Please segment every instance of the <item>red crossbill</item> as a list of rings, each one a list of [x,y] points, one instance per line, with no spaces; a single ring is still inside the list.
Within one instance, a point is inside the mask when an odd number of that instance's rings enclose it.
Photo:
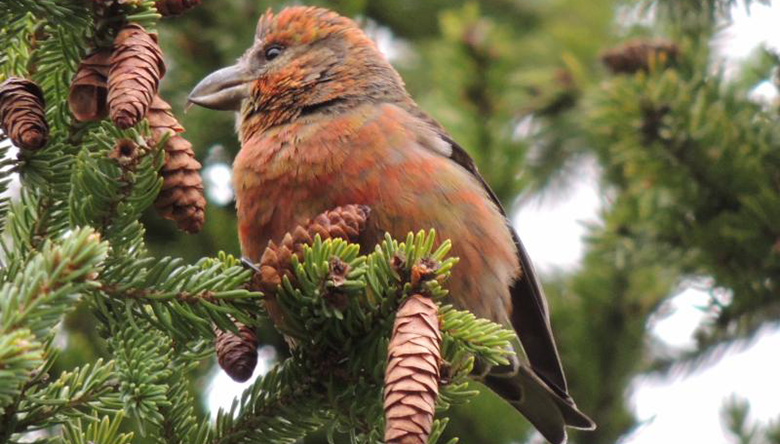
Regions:
[[[483,381],[518,410],[553,444],[566,441],[565,426],[591,430],[595,424],[578,409],[569,394],[550,326],[547,303],[528,256],[498,200],[479,173],[472,159],[435,120],[423,113],[406,91],[401,77],[353,21],[321,8],[292,7],[275,14],[268,12],[259,19],[254,43],[235,65],[219,70],[202,80],[191,93],[188,101],[213,109],[236,111],[241,148],[234,162],[233,177],[237,203],[238,230],[243,254],[257,263],[270,239],[278,242],[285,233],[321,212],[346,204],[365,204],[372,212],[360,242],[370,251],[386,232],[399,239],[411,231],[434,228],[440,238],[453,240],[453,255],[461,258],[448,285],[454,305],[515,329],[520,342],[515,348],[519,358],[508,368],[484,369]]]

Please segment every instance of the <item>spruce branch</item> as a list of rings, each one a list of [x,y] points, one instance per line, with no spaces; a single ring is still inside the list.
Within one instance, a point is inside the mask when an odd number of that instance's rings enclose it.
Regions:
[[[17,163],[14,159],[9,159],[9,150],[12,146],[4,133],[0,130],[0,160],[0,187],[0,232],[4,231],[6,223],[7,215],[9,208],[9,201],[8,188],[11,181],[11,175]]]
[[[106,416],[102,418],[90,418],[86,420],[87,426],[85,431],[82,421],[82,418],[78,418],[74,421],[66,422],[63,429],[61,442],[64,444],[88,444],[92,443],[109,444],[128,444],[133,437],[133,433],[119,433],[119,428],[123,419],[124,414],[120,411],[112,417]]]
[[[4,80],[9,77],[23,77],[28,72],[27,65],[32,49],[31,38],[35,28],[34,17],[30,14],[23,10],[13,9],[9,2],[3,2],[0,6],[0,14],[4,19],[4,25],[0,30],[0,44],[3,44],[4,51],[0,55],[0,79]]]
[[[44,386],[39,386],[27,391],[25,397],[17,409],[17,413],[20,417],[11,433],[23,433],[34,428],[50,427],[56,424],[64,424],[74,417],[92,417],[94,410],[117,412],[121,410],[122,404],[113,393],[118,386],[113,374],[114,366],[112,361],[105,363],[101,360],[61,374],[57,380]]]
[[[780,165],[775,148],[780,142],[775,116],[747,98],[746,91],[736,83],[727,82],[722,73],[703,76],[708,67],[706,57],[690,55],[674,68],[639,75],[614,77],[591,99],[592,127],[608,181],[621,192],[615,204],[622,212],[612,214],[611,225],[618,227],[627,242],[646,243],[669,253],[659,260],[672,258],[680,272],[689,276],[713,276],[715,286],[730,289],[735,295],[727,304],[712,300],[709,320],[697,334],[701,344],[697,352],[676,356],[690,369],[723,351],[729,343],[750,337],[763,322],[776,318],[776,278],[780,272],[773,247],[780,234],[773,220],[780,215],[780,202],[777,198],[775,172]],[[754,264],[746,270],[745,263]]]
[[[322,427],[328,417],[323,411],[323,397],[313,390],[316,381],[311,376],[307,376],[304,368],[292,360],[288,360],[273,368],[243,393],[240,399],[236,399],[228,411],[220,410],[217,417],[215,430],[211,431],[204,426],[197,442],[203,444],[224,444],[253,443],[270,444],[293,443],[309,433]]]
[[[199,431],[195,411],[195,400],[190,393],[188,377],[191,372],[198,363],[194,361],[187,362],[183,359],[174,357],[169,364],[171,371],[167,381],[168,388],[166,396],[172,402],[168,405],[159,405],[158,409],[163,417],[158,433],[154,435],[155,441],[161,444],[188,444],[193,443]]]
[[[51,363],[51,353],[44,344],[53,337],[52,330],[82,294],[92,291],[99,285],[96,279],[106,255],[107,247],[91,229],[77,229],[57,245],[47,239],[39,253],[33,255],[17,272],[14,279],[6,281],[0,288],[0,371],[5,375],[0,380],[0,408],[5,409],[2,418],[2,430],[6,437],[15,432],[15,424],[25,418],[20,416],[20,409],[24,410],[29,399],[23,397],[27,384],[46,372]]]
[[[63,315],[80,295],[93,290],[100,285],[96,280],[102,264],[107,255],[107,244],[100,241],[99,237],[92,229],[76,229],[58,245],[48,240],[44,244],[41,252],[32,257],[13,281],[4,283],[0,289],[0,334],[6,334],[21,328],[28,328],[39,338],[47,337]]]
[[[478,354],[485,363],[491,365],[506,365],[510,363],[507,357],[513,353],[510,346],[515,337],[513,332],[497,324],[485,319],[479,318],[467,311],[457,310],[451,305],[444,305],[439,308],[439,316],[441,320],[441,330],[448,332],[448,338],[455,343],[457,348],[461,348],[473,354]]]
[[[211,325],[217,325],[220,329],[234,331],[233,320],[237,320],[247,325],[255,325],[255,313],[258,309],[257,299],[262,295],[243,288],[251,277],[251,272],[237,265],[227,265],[219,260],[205,259],[194,265],[184,265],[182,259],[166,258],[158,260],[151,258],[134,267],[135,273],[132,280],[108,285],[103,288],[105,299],[95,303],[102,320],[109,323],[111,311],[120,310],[129,315],[131,319],[142,319],[183,344],[202,339],[210,340],[215,336]],[[157,262],[148,268],[150,262]]]
[[[35,370],[44,364],[44,346],[29,329],[18,329],[0,335],[0,389],[0,423],[5,431],[0,437],[5,435],[6,439],[10,435],[12,422],[15,422],[16,407],[7,408],[13,404],[17,404],[25,384],[30,378]]]
[[[442,348],[447,376],[441,378],[443,398],[437,404],[435,395],[422,398],[427,407],[428,419],[419,423],[437,440],[444,423],[433,419],[434,409],[445,410],[454,403],[465,402],[477,393],[467,388],[467,381],[475,358],[504,363],[513,333],[489,322],[470,317],[449,307],[442,312],[435,302],[447,295],[442,285],[457,260],[445,257],[450,247],[449,241],[435,247],[435,232],[410,233],[405,242],[399,242],[387,236],[369,255],[360,255],[359,246],[339,238],[323,239],[318,233],[311,237],[306,229],[300,227],[280,245],[270,244],[257,277],[280,276],[278,281],[265,279],[266,305],[271,298],[279,311],[277,326],[293,344],[292,357],[278,365],[292,376],[283,386],[274,386],[279,393],[294,389],[306,390],[308,402],[298,401],[308,416],[308,405],[316,400],[320,420],[311,426],[327,426],[329,433],[340,431],[349,432],[353,443],[380,442],[385,430],[382,397],[390,336],[397,311],[416,294],[430,295],[433,299],[425,298],[433,316],[426,325],[442,324],[456,332],[454,338],[449,331],[442,330]],[[267,431],[267,421],[273,420],[262,412],[246,413],[243,399],[228,416],[238,415],[260,421],[256,432]],[[437,362],[425,380],[433,387],[439,384],[439,366]],[[390,389],[389,408],[405,410],[399,396]],[[406,376],[412,368],[393,360],[393,368],[388,377],[400,371]],[[298,439],[307,431],[295,428],[279,442]],[[277,253],[282,246],[290,252],[283,255]],[[269,251],[275,251],[274,261],[268,260]],[[409,315],[415,317],[419,311],[412,309]],[[285,266],[280,256],[290,264]]]
[[[166,396],[169,388],[166,382],[171,375],[171,370],[168,366],[173,350],[167,346],[165,339],[155,330],[141,327],[144,323],[118,320],[109,326],[111,335],[108,342],[116,361],[116,370],[119,377],[119,391],[125,413],[135,420],[141,434],[146,435],[149,425],[159,428],[165,419],[160,410],[171,406],[171,400]]]

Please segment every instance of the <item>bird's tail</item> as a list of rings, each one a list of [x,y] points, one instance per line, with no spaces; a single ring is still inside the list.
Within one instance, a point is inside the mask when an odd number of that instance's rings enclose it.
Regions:
[[[595,429],[595,423],[587,416],[579,411],[571,397],[557,393],[552,389],[528,367],[521,365],[516,373],[512,376],[489,374],[485,376],[483,382],[527,418],[536,429],[552,444],[564,444],[567,438],[566,427],[587,430]]]

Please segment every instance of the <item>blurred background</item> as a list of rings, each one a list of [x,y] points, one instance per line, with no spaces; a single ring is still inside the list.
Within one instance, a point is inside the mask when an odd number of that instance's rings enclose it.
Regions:
[[[552,311],[553,325],[574,399],[600,426],[595,432],[572,433],[571,441],[578,444],[685,442],[760,444],[780,443],[780,334],[776,331],[780,310],[780,137],[778,89],[780,6],[762,2],[719,0],[620,1],[616,0],[337,0],[305,2],[327,7],[358,20],[400,72],[421,107],[440,121],[475,159],[479,168],[508,209],[542,276]],[[186,236],[150,213],[145,219],[149,249],[158,256],[177,255],[193,261],[221,250],[238,255],[230,165],[239,148],[232,115],[198,108],[183,113],[187,93],[205,74],[232,63],[251,44],[257,18],[269,7],[275,10],[298,2],[248,0],[207,0],[181,17],[163,20],[159,31],[169,70],[162,84],[162,96],[171,103],[201,161],[209,204],[203,233]],[[486,390],[476,400],[451,412],[447,436],[459,436],[463,443],[540,443],[521,417]],[[62,340],[67,349],[59,363],[65,369],[103,354],[85,309],[69,317]],[[193,393],[202,398],[203,413],[228,405],[242,389],[210,362],[193,373]],[[270,326],[261,333],[259,375],[287,353],[283,342]],[[325,436],[313,435],[305,443],[326,443]]]

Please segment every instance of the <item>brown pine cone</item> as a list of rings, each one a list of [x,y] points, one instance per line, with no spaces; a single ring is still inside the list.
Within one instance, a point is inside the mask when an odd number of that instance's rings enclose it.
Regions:
[[[333,238],[340,238],[352,242],[357,242],[361,231],[363,230],[370,211],[369,207],[362,205],[346,205],[324,212],[302,225],[297,226],[291,233],[287,233],[278,245],[271,241],[261,257],[258,287],[267,292],[274,292],[284,276],[292,277],[291,257],[294,253],[302,260],[304,245],[312,245],[315,235],[319,234],[322,240]]]
[[[100,49],[83,58],[71,83],[68,100],[69,108],[77,120],[82,122],[103,120],[108,114],[107,101],[108,90],[107,81],[109,73],[109,61],[111,54],[110,49]]]
[[[110,67],[108,79],[108,103],[110,116],[115,125],[123,130],[135,125],[146,116],[149,107],[158,90],[160,80],[165,72],[165,64],[155,35],[149,34],[139,24],[129,23],[119,32],[114,41],[113,51],[110,58]]]
[[[37,150],[46,144],[49,130],[45,114],[45,104],[42,91],[36,84],[29,80],[16,77],[10,77],[0,85],[0,128],[11,140],[17,147],[28,150]]]
[[[218,362],[221,368],[234,380],[240,382],[244,382],[250,378],[256,366],[258,357],[257,349],[258,343],[257,337],[253,329],[241,323],[236,323],[239,332],[238,334],[228,331],[216,330],[216,340],[215,345]]]
[[[292,279],[293,275],[291,260],[293,253],[302,259],[304,249],[304,245],[311,245],[316,234],[320,235],[321,239],[339,238],[356,243],[370,213],[369,207],[364,205],[345,205],[323,213],[301,225],[297,226],[291,233],[287,233],[279,244],[270,241],[261,258],[259,266],[259,273],[254,274],[251,286],[253,290],[260,290],[266,295],[265,302],[266,311],[277,326],[284,325],[284,316],[277,304],[274,295],[284,276]]]
[[[440,376],[441,353],[440,349],[441,339],[436,304],[429,298],[416,293],[403,302],[396,315],[391,338],[388,348],[388,362],[385,374],[384,405],[386,423],[385,428],[385,444],[427,444],[433,421]]]
[[[632,74],[640,71],[648,72],[652,63],[658,63],[662,66],[673,65],[679,55],[679,47],[674,43],[667,41],[660,41],[634,40],[607,51],[602,55],[601,60],[611,73],[616,74]]]
[[[182,14],[182,13],[191,8],[200,4],[202,0],[157,0],[155,5],[159,13],[164,16],[169,16]]]
[[[164,147],[165,153],[165,162],[161,171],[163,178],[163,186],[155,202],[155,208],[162,217],[174,221],[180,229],[190,233],[196,233],[201,230],[204,222],[204,212],[206,201],[204,196],[202,179],[199,173],[201,165],[196,159],[190,143],[178,134],[184,130],[172,113],[170,105],[163,100],[159,96],[155,96],[148,113],[147,118],[155,141],[160,141],[165,135],[170,135]]]

